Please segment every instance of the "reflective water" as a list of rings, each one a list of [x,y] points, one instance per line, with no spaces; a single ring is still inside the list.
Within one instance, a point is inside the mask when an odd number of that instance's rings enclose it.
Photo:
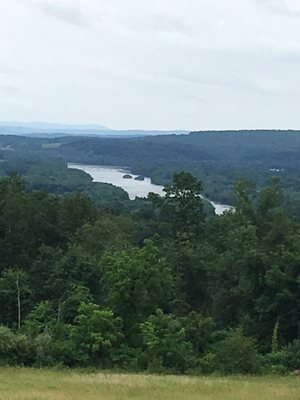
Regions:
[[[156,193],[163,196],[163,186],[153,184],[150,178],[146,176],[143,181],[134,179],[138,175],[131,174],[130,170],[122,167],[110,166],[90,165],[69,163],[67,168],[78,169],[84,171],[92,177],[95,182],[109,183],[122,188],[128,193],[130,199],[132,200],[136,197],[147,197],[150,192]],[[233,208],[231,206],[220,204],[210,201],[215,208],[215,214],[220,215]],[[130,174],[133,179],[126,179],[122,177],[127,174]]]

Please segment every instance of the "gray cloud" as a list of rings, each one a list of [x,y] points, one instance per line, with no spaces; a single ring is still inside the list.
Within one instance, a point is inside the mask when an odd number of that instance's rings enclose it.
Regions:
[[[165,14],[155,14],[147,16],[145,19],[134,18],[131,20],[122,22],[137,32],[142,32],[144,31],[149,32],[153,32],[157,31],[174,33],[185,34],[191,34],[193,31],[193,27],[187,25],[179,18],[172,17]]]
[[[21,92],[21,89],[19,87],[11,85],[4,85],[0,84],[0,92],[7,93],[17,93]]]
[[[75,25],[83,26],[87,26],[88,22],[80,8],[79,4],[75,0],[71,3],[63,0],[28,0],[30,4],[40,10],[47,15],[69,23]]]
[[[21,74],[20,68],[18,68],[13,66],[9,66],[0,63],[0,75],[11,76],[17,76]]]
[[[300,16],[300,7],[299,10],[290,8],[285,0],[254,0],[256,3],[260,8],[264,8],[269,12],[286,17],[293,18],[299,18]]]
[[[3,103],[0,109],[0,120],[44,120],[61,122],[98,123],[115,128],[180,129],[215,129],[274,127],[283,128],[300,126],[300,116],[296,107],[300,100],[300,41],[300,24],[297,18],[300,7],[300,0],[190,0],[186,2],[179,0],[94,0],[1,0],[0,24],[1,28],[0,92]]]

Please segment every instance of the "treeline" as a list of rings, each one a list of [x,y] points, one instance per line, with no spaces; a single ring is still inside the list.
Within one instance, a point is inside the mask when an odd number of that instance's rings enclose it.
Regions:
[[[72,137],[66,136],[52,139],[38,138],[28,138],[12,136],[0,136],[0,157],[4,162],[0,163],[0,175],[3,168],[9,169],[10,164],[18,164],[22,168],[17,161],[25,158],[29,161],[37,157],[41,160],[58,159],[63,160],[65,164],[69,162],[104,165],[128,166],[138,175],[150,176],[154,183],[165,185],[171,183],[173,174],[183,170],[191,173],[203,182],[205,197],[224,204],[234,204],[234,183],[242,177],[249,179],[254,182],[259,190],[265,187],[273,175],[281,178],[285,201],[284,206],[292,214],[300,220],[300,179],[299,175],[300,161],[300,131],[237,131],[213,132],[197,132],[186,135],[167,135],[151,137],[129,138],[114,138]],[[34,174],[33,178],[40,181],[38,176]]]
[[[4,162],[0,163],[0,176],[9,176],[12,171],[23,178],[25,190],[32,192],[45,190],[50,193],[66,196],[77,192],[81,192],[87,195],[91,200],[94,206],[107,210],[122,211],[127,211],[133,213],[138,213],[140,209],[144,212],[151,207],[151,203],[147,199],[137,198],[134,200],[130,200],[127,192],[121,188],[108,183],[93,182],[92,177],[88,174],[81,170],[68,168],[67,163],[62,159],[53,157],[49,157],[30,151],[24,151],[18,148],[14,151],[10,152],[6,156]],[[210,216],[214,215],[214,207],[206,200],[204,200],[204,208],[206,213]]]
[[[121,210],[127,207],[131,207],[128,194],[121,188],[105,183],[93,182],[91,176],[82,171],[74,169],[68,169],[66,162],[61,159],[50,157],[46,157],[29,152],[17,151],[7,155],[5,160],[0,167],[0,176],[9,176],[12,171],[23,177],[26,190],[31,192],[45,190],[48,192],[63,195],[68,195],[79,191],[85,193],[92,201],[95,206],[104,208],[117,209]]]
[[[150,195],[146,206],[131,213],[96,208],[85,194],[79,193],[62,196],[41,191],[27,192],[21,179],[16,174],[0,180],[0,352],[1,364],[42,366],[46,365],[87,366],[156,372],[237,373],[286,372],[300,367],[300,322],[300,226],[282,209],[283,197],[279,182],[275,180],[258,195],[253,185],[246,181],[237,183],[235,198],[236,211],[215,218],[206,218],[200,194],[202,190],[201,183],[189,173],[175,174],[171,185],[165,187],[166,197]]]

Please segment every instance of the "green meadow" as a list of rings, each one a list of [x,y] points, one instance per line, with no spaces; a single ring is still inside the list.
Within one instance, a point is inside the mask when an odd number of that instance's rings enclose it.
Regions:
[[[268,400],[300,400],[300,378],[291,376],[285,377],[272,376],[262,377],[198,377],[176,376],[160,376],[136,374],[92,373],[87,373],[75,371],[16,368],[0,368],[0,400],[130,400],[134,399],[141,400]]]

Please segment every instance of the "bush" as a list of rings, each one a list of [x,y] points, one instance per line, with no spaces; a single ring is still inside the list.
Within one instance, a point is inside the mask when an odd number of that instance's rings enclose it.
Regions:
[[[115,316],[113,312],[109,309],[103,309],[98,305],[91,303],[82,303],[78,311],[78,315],[74,321],[74,325],[70,326],[70,344],[71,356],[78,364],[86,366],[91,365],[98,365],[104,367],[111,366],[115,353],[117,353],[123,340],[122,327],[122,322],[121,318]]]
[[[14,350],[14,356],[15,364],[22,365],[31,365],[34,363],[35,355],[34,344],[31,338],[24,334],[15,333]]]
[[[187,340],[185,330],[180,321],[173,315],[166,315],[159,309],[156,314],[149,317],[147,321],[141,324],[141,328],[149,372],[162,372],[166,370],[180,372],[185,372],[190,365],[192,358],[192,344]]]
[[[205,354],[211,345],[214,339],[216,325],[211,317],[205,317],[195,312],[190,312],[187,316],[182,318],[182,322],[184,326],[186,333],[187,339],[192,343],[193,347],[193,352],[198,355],[202,355]]]
[[[57,320],[54,314],[53,307],[49,301],[44,301],[37,304],[32,311],[28,314],[26,319],[23,324],[22,329],[26,334],[32,337],[35,337],[40,334],[50,329],[56,324]]]
[[[256,374],[261,372],[262,366],[262,360],[257,350],[256,343],[253,338],[245,336],[240,328],[235,330],[231,330],[226,338],[213,346],[212,351],[205,355],[200,361],[200,365],[204,373],[219,372],[225,374]]]
[[[2,326],[0,326],[0,363],[3,365],[10,365],[15,363],[16,361],[12,355],[14,354],[16,345],[16,340],[15,335],[9,328]]]
[[[300,369],[300,340],[295,340],[294,342],[288,345],[283,348],[283,352],[285,355],[285,365],[289,370],[293,370]]]
[[[0,365],[31,365],[34,359],[34,353],[32,343],[26,335],[22,334],[16,334],[10,329],[4,326],[0,326]]]
[[[36,337],[34,341],[35,351],[35,365],[39,367],[46,366],[51,366],[55,364],[54,353],[53,342],[52,338],[47,332],[40,334]]]
[[[300,340],[295,340],[294,342],[284,347],[279,351],[268,354],[264,356],[265,368],[266,372],[279,373],[286,373],[289,371],[300,369]]]
[[[280,351],[276,351],[278,352],[272,352],[265,355],[264,355],[263,359],[264,365],[264,371],[265,373],[278,374],[284,374],[288,372],[288,370],[286,366],[286,360],[285,353],[284,353]]]

